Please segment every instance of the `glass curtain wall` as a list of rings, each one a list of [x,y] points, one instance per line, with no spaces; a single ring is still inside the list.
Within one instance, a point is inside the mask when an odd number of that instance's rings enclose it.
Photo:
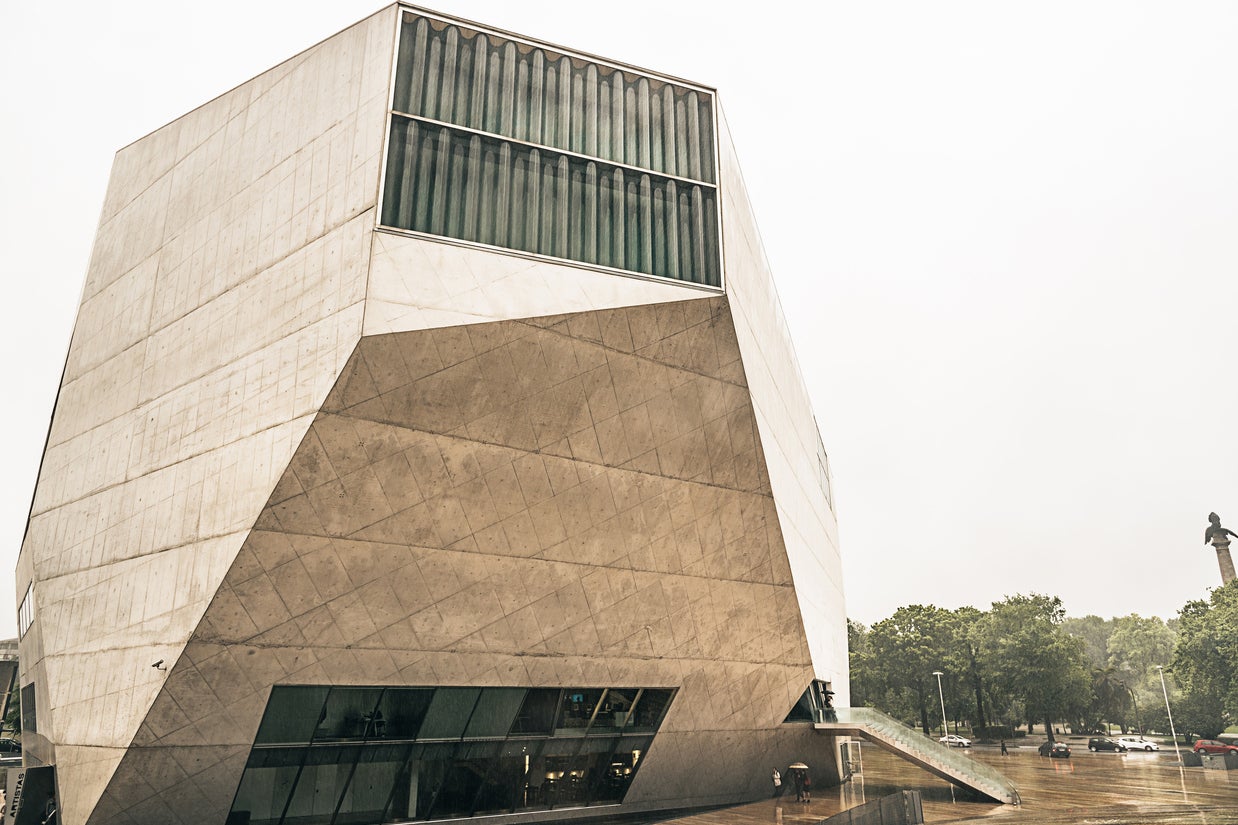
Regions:
[[[258,825],[344,825],[453,818],[487,814],[620,803],[625,795],[673,697],[674,690],[631,688],[382,688],[274,687],[228,819]]]
[[[720,284],[712,95],[406,12],[403,23],[394,95],[382,219],[385,225],[609,267],[715,286]]]

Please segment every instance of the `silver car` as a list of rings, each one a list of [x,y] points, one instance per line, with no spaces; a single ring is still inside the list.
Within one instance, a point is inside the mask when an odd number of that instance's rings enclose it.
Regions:
[[[1146,740],[1140,737],[1131,737],[1119,737],[1116,741],[1126,747],[1128,751],[1159,751],[1160,747],[1157,743]]]

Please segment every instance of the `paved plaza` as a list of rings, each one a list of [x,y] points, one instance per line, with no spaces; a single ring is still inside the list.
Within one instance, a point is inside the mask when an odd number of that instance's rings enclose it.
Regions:
[[[1073,756],[1067,761],[1039,757],[1032,746],[1011,749],[1010,755],[1003,758],[996,748],[976,748],[968,751],[974,758],[997,767],[1019,785],[1023,803],[1018,807],[971,801],[943,780],[870,745],[863,746],[863,777],[839,787],[820,789],[810,804],[797,804],[793,799],[771,800],[674,820],[676,825],[809,825],[847,808],[904,789],[921,790],[926,823],[977,822],[983,820],[1004,825],[1064,825],[1069,822],[1111,825],[1167,825],[1186,822],[1196,825],[1238,825],[1238,772],[1178,767],[1172,750],[1149,754],[1090,753],[1082,743],[1071,743]]]

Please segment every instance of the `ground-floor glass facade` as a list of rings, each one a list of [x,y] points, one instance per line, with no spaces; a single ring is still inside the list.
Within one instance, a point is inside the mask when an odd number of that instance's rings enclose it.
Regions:
[[[334,825],[440,819],[499,813],[620,803],[628,790],[675,693],[665,688],[393,688],[278,686],[273,689],[232,808],[229,825]]]

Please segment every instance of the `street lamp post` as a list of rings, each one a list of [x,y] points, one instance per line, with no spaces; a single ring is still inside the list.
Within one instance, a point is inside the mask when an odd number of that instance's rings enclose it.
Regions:
[[[939,697],[941,705],[943,724],[943,736],[948,735],[947,722],[946,714],[944,704],[944,695],[942,688],[941,678],[943,674],[941,671],[934,671],[933,674],[937,679],[939,691]]]
[[[1159,673],[1166,705],[1167,713],[1171,729],[1171,733],[1174,743],[1176,757],[1181,763],[1181,757],[1178,746],[1177,738],[1169,702],[1166,684],[1164,679],[1163,666],[1157,665],[1156,668]]]

